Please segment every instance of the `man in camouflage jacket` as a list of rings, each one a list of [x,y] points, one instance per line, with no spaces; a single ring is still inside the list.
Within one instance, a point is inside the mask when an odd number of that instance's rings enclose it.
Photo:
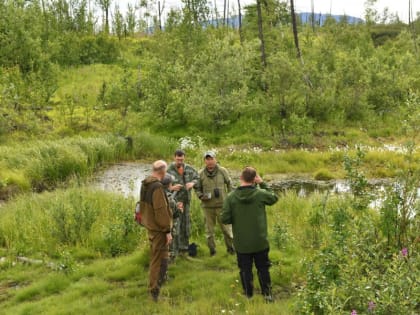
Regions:
[[[177,150],[174,155],[174,162],[169,167],[167,172],[173,176],[172,185],[171,187],[172,191],[176,192],[176,201],[183,203],[183,211],[175,221],[174,226],[175,231],[174,235],[175,237],[172,243],[171,250],[172,259],[177,256],[179,252],[184,253],[188,252],[190,232],[191,225],[190,220],[190,213],[191,191],[198,180],[198,174],[193,167],[185,163],[185,152],[182,150]]]

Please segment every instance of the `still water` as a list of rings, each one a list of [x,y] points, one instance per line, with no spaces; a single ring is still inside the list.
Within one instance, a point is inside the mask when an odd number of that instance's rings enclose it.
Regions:
[[[131,197],[138,198],[142,180],[151,173],[151,166],[148,164],[134,162],[123,163],[115,164],[97,173],[93,181],[93,186],[102,190],[120,193],[127,197]],[[338,194],[351,193],[349,183],[345,180],[318,181],[309,179],[305,179],[287,178],[289,179],[274,180],[268,183],[276,192],[294,191],[303,198],[313,193],[324,193],[328,192]],[[386,179],[375,179],[369,181],[369,185],[378,197],[371,203],[371,207],[378,208],[382,203],[381,193],[384,192],[386,186],[390,185],[390,181]],[[232,176],[234,183],[238,183],[238,175]],[[416,195],[420,196],[420,187]]]

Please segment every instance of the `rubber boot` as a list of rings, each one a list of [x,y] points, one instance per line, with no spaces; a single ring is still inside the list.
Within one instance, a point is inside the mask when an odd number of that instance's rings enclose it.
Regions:
[[[161,261],[159,277],[158,283],[160,288],[168,279],[167,272],[169,263],[169,259],[162,259]]]
[[[272,297],[271,280],[270,275],[268,270],[264,271],[258,271],[258,276],[262,294],[264,298],[267,303],[271,303],[274,302],[273,295]]]
[[[252,272],[249,274],[245,273],[247,272],[240,272],[240,277],[243,289],[244,289],[244,292],[247,297],[250,298],[253,296],[253,277]]]

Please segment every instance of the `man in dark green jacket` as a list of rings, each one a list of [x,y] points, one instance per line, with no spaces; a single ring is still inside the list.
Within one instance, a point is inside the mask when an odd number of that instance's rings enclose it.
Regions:
[[[253,167],[247,167],[242,171],[241,178],[241,186],[227,197],[224,203],[221,219],[222,223],[227,224],[232,224],[234,244],[237,254],[237,260],[240,271],[240,276],[245,295],[249,298],[253,296],[253,278],[252,269],[253,263],[255,263],[262,292],[267,302],[273,301],[271,290],[271,282],[269,270],[270,262],[268,257],[269,249],[269,245],[267,231],[267,218],[265,206],[272,205],[278,201],[278,198],[272,191],[268,190],[266,185]]]

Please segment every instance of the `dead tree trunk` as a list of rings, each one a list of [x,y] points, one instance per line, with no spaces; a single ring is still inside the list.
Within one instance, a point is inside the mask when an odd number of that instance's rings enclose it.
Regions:
[[[159,30],[162,31],[162,27],[161,16],[161,4],[159,0],[158,3],[158,16],[159,22],[158,20],[159,26]]]
[[[215,18],[216,24],[216,28],[219,28],[219,18],[217,6],[216,0],[214,0],[214,8],[215,14],[216,20]]]
[[[223,24],[225,27],[226,23],[226,14],[227,6],[226,8],[227,4],[227,0],[224,0],[224,4],[223,19]]]
[[[314,0],[311,0],[311,23],[313,31],[314,33],[315,31],[315,15]]]
[[[302,61],[301,51],[300,50],[298,36],[297,24],[295,11],[294,6],[294,0],[290,0],[291,8],[291,14],[293,31],[295,47],[297,52],[297,57]]]
[[[238,0],[238,21],[239,33],[241,45],[243,42],[242,25],[242,19],[241,8],[241,4],[240,0]]]
[[[418,51],[417,43],[416,38],[416,29],[414,23],[413,8],[412,4],[412,0],[409,0],[409,26],[412,36],[414,48],[417,57],[419,56]]]
[[[265,44],[263,30],[263,22],[261,6],[261,0],[257,0],[257,4],[258,24],[258,29],[260,42],[261,56],[261,61],[264,69],[267,65],[266,58]]]

